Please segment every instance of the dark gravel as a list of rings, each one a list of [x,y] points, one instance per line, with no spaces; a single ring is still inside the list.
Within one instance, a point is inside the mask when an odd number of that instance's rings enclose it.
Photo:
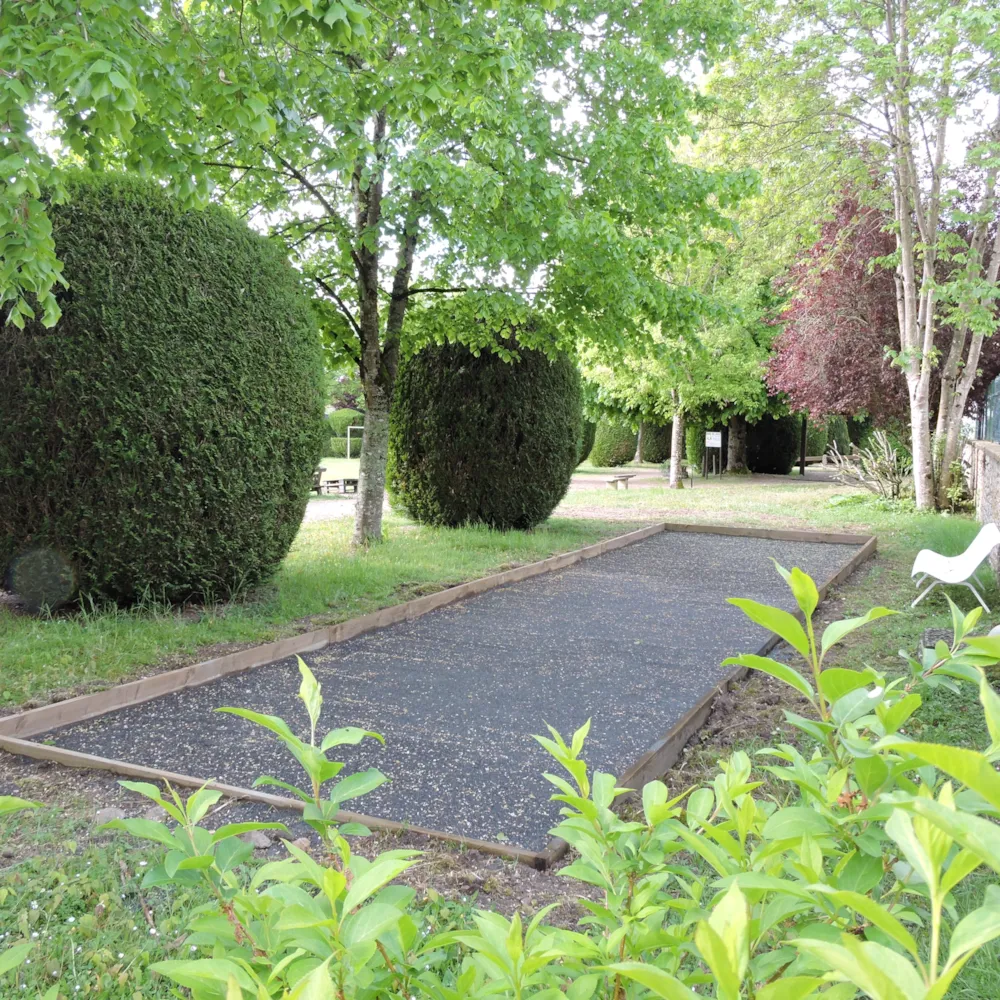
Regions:
[[[769,557],[805,569],[821,582],[858,551],[854,546],[668,532],[555,573],[511,585],[309,655],[307,659],[324,688],[322,729],[355,724],[384,733],[385,749],[372,741],[340,751],[348,772],[376,765],[394,780],[348,807],[372,815],[448,832],[542,850],[558,814],[541,773],[555,765],[530,737],[551,723],[567,737],[590,716],[593,722],[585,756],[594,768],[620,774],[667,731],[723,675],[719,663],[727,655],[757,650],[767,636],[724,600],[732,595],[795,608]],[[172,695],[48,734],[59,746],[246,786],[262,773],[297,781],[296,766],[272,735],[239,718],[211,711],[230,704],[284,717],[299,733],[307,732],[306,712],[296,696],[299,678],[294,658]]]

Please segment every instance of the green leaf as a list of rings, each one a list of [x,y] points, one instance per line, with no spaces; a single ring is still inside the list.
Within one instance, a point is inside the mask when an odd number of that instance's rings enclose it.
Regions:
[[[835,971],[849,980],[873,1000],[914,1000],[923,996],[925,989],[919,973],[898,954],[874,942],[862,942],[851,935],[844,934],[839,944],[811,938],[799,938],[789,942],[800,950],[819,959]]]
[[[329,966],[331,959],[327,958],[322,964],[318,966],[295,984],[291,992],[287,994],[287,1000],[333,1000],[338,995],[330,975]]]
[[[820,978],[808,976],[794,976],[790,977],[782,977],[775,981],[764,986],[755,992],[755,1000],[804,1000],[813,995],[817,988],[823,985],[825,980]]]
[[[722,662],[722,666],[738,665],[766,673],[787,684],[812,701],[815,697],[815,693],[810,683],[794,668],[769,658],[753,654],[741,654],[743,655],[728,658]]]
[[[780,608],[764,605],[750,599],[728,598],[728,603],[740,608],[750,620],[775,633],[793,647],[804,657],[808,659],[810,655],[809,642],[801,622],[794,616]]]
[[[678,979],[653,965],[640,962],[623,962],[603,967],[605,971],[621,975],[634,980],[665,1000],[699,1000],[698,996]]]
[[[203,786],[193,793],[188,799],[186,805],[189,822],[196,825],[207,813],[209,808],[222,798],[222,792],[214,789],[210,789]]]
[[[283,823],[245,822],[229,824],[220,827],[212,834],[211,843],[215,844],[227,838],[258,830],[288,830]]]
[[[321,743],[320,750],[324,752],[335,746],[344,745],[357,745],[366,737],[371,737],[384,744],[384,737],[380,734],[372,731],[368,731],[355,727],[344,727],[330,731]]]
[[[872,799],[878,791],[885,783],[889,776],[889,769],[882,757],[876,755],[874,756],[856,758],[854,762],[855,777],[862,791],[868,799]]]
[[[199,855],[185,858],[177,866],[177,870],[200,870],[210,868],[214,863],[215,859],[213,855]]]
[[[329,800],[338,804],[365,794],[381,786],[389,780],[382,772],[375,768],[370,768],[365,771],[352,774],[338,782],[330,789]]]
[[[825,885],[818,885],[811,887],[816,891],[822,893],[831,899],[839,906],[850,908],[880,929],[915,957],[919,957],[919,950],[916,942],[912,935],[900,921],[887,909],[868,896],[853,891],[837,890]]]
[[[890,707],[884,710],[884,713],[879,713],[883,726],[887,734],[895,733],[922,704],[922,697],[918,694],[913,692],[906,695]]]
[[[764,826],[762,834],[766,840],[782,840],[802,837],[807,834],[812,835],[830,834],[833,828],[830,821],[811,808],[800,806],[781,808],[770,816]]]
[[[861,688],[865,688],[875,680],[876,674],[870,669],[859,671],[842,668],[827,668],[819,674],[819,686],[828,702],[834,703],[853,691]]]
[[[984,905],[968,913],[955,927],[950,940],[949,964],[956,962],[963,955],[977,950],[989,942],[1000,936],[1000,888],[994,885],[988,885],[986,891],[986,896]]]
[[[13,946],[0,953],[0,977],[9,971],[23,964],[33,950],[34,945],[30,942],[25,942]]]
[[[255,987],[250,977],[237,962],[222,958],[163,961],[152,964],[150,968],[160,974],[189,989],[194,990],[208,986],[227,985],[230,977],[234,977],[241,988],[254,992]]]
[[[889,747],[904,754],[911,755],[932,765],[977,792],[995,808],[1000,810],[1000,777],[985,755],[962,747],[906,741],[898,737],[887,737],[878,743],[878,748]]]
[[[306,708],[310,721],[312,730],[314,734],[320,715],[323,701],[320,687],[314,675],[301,656],[297,656],[298,667],[302,679],[298,693]],[[248,103],[255,100],[251,98]]]
[[[397,907],[375,901],[363,907],[343,920],[341,928],[341,939],[348,949],[367,942],[372,942],[395,928],[405,914]]]
[[[5,796],[0,796],[0,815],[7,814],[26,809],[39,808],[43,803],[23,799],[15,796]]]
[[[934,800],[916,797],[898,803],[902,808],[914,812],[930,821],[1000,874],[1000,826],[990,820],[951,809]]]
[[[116,819],[104,825],[101,829],[120,829],[139,839],[151,840],[172,848],[176,848],[180,846],[176,838],[164,824],[155,821],[142,818],[134,818],[130,819]]]
[[[355,878],[344,900],[343,913],[347,914],[363,903],[380,888],[416,863],[413,857],[400,857],[392,858],[378,857],[363,874]]]
[[[790,572],[780,565],[776,560],[772,559],[776,568],[789,587],[799,607],[808,620],[819,604],[819,594],[814,582],[810,576],[795,566]]]
[[[833,622],[825,628],[821,640],[821,656],[825,656],[826,652],[849,634],[871,622],[887,616],[898,614],[898,612],[879,606],[871,609],[863,616]]]
[[[983,670],[980,670],[980,701],[984,709],[985,717],[991,741],[991,752],[1000,748],[1000,697],[995,690]]]

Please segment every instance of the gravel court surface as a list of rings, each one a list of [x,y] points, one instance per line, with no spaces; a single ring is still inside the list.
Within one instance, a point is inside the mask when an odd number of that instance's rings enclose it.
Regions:
[[[584,755],[592,767],[619,775],[660,738],[724,675],[719,662],[728,655],[757,650],[767,636],[724,600],[739,595],[794,610],[792,599],[770,559],[801,567],[822,582],[857,552],[859,546],[691,533],[663,533],[559,571],[513,584],[305,656],[324,689],[321,729],[354,724],[385,734],[386,747],[371,741],[330,754],[347,762],[346,773],[375,765],[390,777],[392,782],[346,807],[371,815],[447,832],[541,851],[559,814],[541,772],[558,768],[530,736],[551,723],[567,737],[588,718],[594,719]],[[261,773],[298,781],[297,766],[274,737],[243,719],[211,711],[228,704],[284,717],[296,732],[308,732],[305,711],[296,696],[299,679],[295,658],[167,696],[42,736],[66,748],[247,786]]]

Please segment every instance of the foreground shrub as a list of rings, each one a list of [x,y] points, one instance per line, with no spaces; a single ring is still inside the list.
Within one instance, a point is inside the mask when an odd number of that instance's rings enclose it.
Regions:
[[[7,577],[22,595],[42,605],[51,591],[30,567],[58,559],[82,591],[128,603],[146,594],[169,600],[225,595],[268,578],[286,553],[301,523],[313,469],[325,443],[320,346],[308,301],[279,248],[218,207],[199,212],[181,210],[158,186],[119,175],[76,178],[70,185],[70,202],[50,207],[54,238],[70,288],[61,294],[62,318],[51,331],[32,321],[22,332],[8,324],[0,341],[0,565],[12,564]]]
[[[801,656],[803,669],[755,654],[726,660],[768,674],[793,688],[810,705],[810,717],[785,712],[804,749],[785,742],[758,751],[779,791],[752,779],[751,758],[741,751],[724,760],[712,782],[677,792],[656,779],[644,784],[624,820],[616,809],[630,792],[612,774],[589,770],[583,757],[589,721],[567,740],[555,729],[537,740],[564,772],[549,775],[562,818],[552,831],[577,851],[560,875],[580,882],[583,916],[575,930],[547,925],[545,908],[525,927],[520,917],[477,910],[469,924],[437,929],[414,904],[413,889],[388,884],[418,861],[415,851],[389,850],[369,860],[354,853],[346,837],[369,832],[357,822],[338,823],[341,806],[385,783],[378,769],[343,776],[343,762],[328,760],[330,750],[380,736],[355,727],[337,728],[318,741],[322,691],[306,665],[299,661],[309,738],[299,738],[282,719],[239,708],[223,709],[269,730],[297,760],[307,779],[302,788],[266,776],[257,783],[279,785],[304,802],[303,818],[319,836],[324,851],[313,855],[286,840],[287,858],[246,867],[253,849],[237,837],[254,829],[283,828],[277,823],[234,823],[210,832],[199,824],[222,794],[204,787],[185,800],[145,783],[121,783],[155,801],[175,823],[125,818],[108,825],[168,849],[143,878],[145,889],[206,887],[215,899],[191,914],[192,937],[203,956],[158,962],[151,967],[201,1000],[401,996],[411,998],[565,997],[610,1000],[657,996],[673,1000],[849,1000],[859,994],[877,1000],[942,1000],[965,963],[1000,934],[1000,889],[989,884],[982,906],[958,919],[952,895],[981,864],[1000,872],[1000,845],[994,818],[1000,811],[1000,779],[992,765],[998,742],[987,753],[915,741],[901,733],[921,707],[920,690],[970,680],[978,686],[991,737],[1000,741],[1000,700],[981,670],[1000,659],[1000,639],[970,637],[981,609],[964,616],[952,603],[954,640],[907,661],[905,674],[892,680],[870,667],[855,671],[825,664],[830,650],[853,632],[893,612],[883,608],[827,625],[818,640],[812,619],[820,595],[808,574],[780,567],[803,617],[747,599],[730,601]],[[0,954],[24,963],[40,945],[27,940]]]
[[[580,445],[581,397],[579,378],[575,365],[564,355],[552,361],[541,352],[519,348],[520,361],[510,363],[488,350],[475,357],[464,345],[427,346],[401,367],[390,421],[388,487],[393,501],[419,522],[451,526],[480,522],[502,530],[531,528],[547,518],[566,491],[577,462]]]
[[[635,456],[638,435],[627,424],[601,419],[596,428],[594,444],[590,453],[590,461],[596,467],[617,467],[632,461]]]
[[[753,473],[785,475],[789,474],[799,454],[801,427],[801,415],[789,415],[776,418],[766,415],[757,423],[749,426],[747,444],[747,465]]]
[[[660,425],[644,423],[642,430],[641,461],[659,464],[669,459],[671,455],[671,444],[672,424]]]

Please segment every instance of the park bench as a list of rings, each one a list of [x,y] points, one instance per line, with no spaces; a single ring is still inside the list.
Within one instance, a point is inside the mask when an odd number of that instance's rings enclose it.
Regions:
[[[342,494],[357,493],[359,479],[355,478],[341,477],[343,478],[331,479],[325,481],[328,492],[334,492]]]
[[[624,485],[626,491],[629,486],[629,480],[635,477],[636,474],[617,474],[606,480],[607,484],[614,487],[617,492],[620,484]]]
[[[326,467],[319,467],[314,470],[312,486],[311,487],[311,491],[315,491],[318,495],[322,495],[322,487],[321,480],[322,474],[326,471]]]

